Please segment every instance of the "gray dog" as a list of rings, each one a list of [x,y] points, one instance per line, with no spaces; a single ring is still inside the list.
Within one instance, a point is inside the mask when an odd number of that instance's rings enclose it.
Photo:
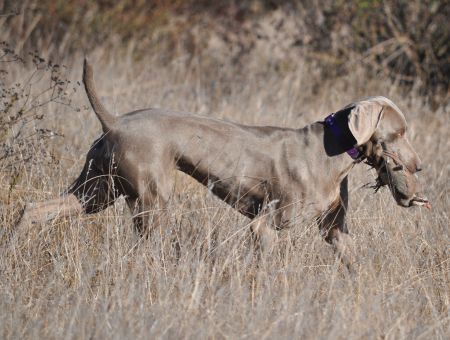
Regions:
[[[347,175],[355,165],[364,161],[374,167],[378,174],[376,188],[387,184],[396,202],[403,207],[418,205],[430,206],[427,199],[420,194],[416,172],[421,170],[420,160],[406,136],[407,125],[404,115],[392,101],[383,97],[373,97],[353,103],[320,121],[299,129],[264,126],[248,126],[212,118],[160,109],[137,110],[118,117],[111,115],[99,100],[94,87],[92,68],[85,59],[83,80],[89,100],[103,128],[103,135],[94,142],[87,156],[83,170],[66,194],[57,199],[27,206],[19,223],[31,223],[82,212],[89,214],[99,212],[112,204],[122,194],[133,213],[134,225],[140,234],[159,224],[167,222],[164,209],[174,185],[173,170],[177,169],[191,176],[207,187],[218,197],[252,220],[251,230],[262,249],[270,249],[278,230],[289,226],[295,217],[302,214],[312,214],[317,220],[324,239],[333,246],[344,261],[349,262],[344,253],[348,236],[345,220],[347,205]],[[160,212],[157,219],[150,220],[151,212],[157,207]]]

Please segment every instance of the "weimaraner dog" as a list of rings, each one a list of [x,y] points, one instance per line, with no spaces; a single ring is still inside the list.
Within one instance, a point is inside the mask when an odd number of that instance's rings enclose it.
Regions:
[[[394,103],[385,97],[373,97],[353,103],[320,121],[299,129],[264,126],[248,126],[203,116],[160,109],[137,110],[118,117],[111,115],[100,102],[94,86],[92,68],[85,59],[83,79],[88,98],[102,126],[103,133],[93,144],[87,155],[84,167],[79,177],[61,198],[28,206],[24,212],[20,223],[31,223],[81,212],[89,214],[99,212],[112,204],[122,194],[133,213],[134,225],[140,234],[163,222],[164,208],[170,197],[174,183],[173,170],[177,169],[191,176],[208,188],[218,197],[252,220],[251,229],[262,250],[270,248],[279,230],[291,225],[295,216],[311,213],[317,220],[324,239],[333,246],[341,258],[345,258],[344,251],[348,231],[345,222],[347,206],[347,177],[352,168],[363,161],[376,169],[378,176],[375,188],[387,185],[397,203],[404,207],[422,205],[429,208],[429,201],[420,193],[416,172],[421,170],[420,160],[406,136],[407,125],[404,115]],[[157,209],[159,217],[151,219]]]

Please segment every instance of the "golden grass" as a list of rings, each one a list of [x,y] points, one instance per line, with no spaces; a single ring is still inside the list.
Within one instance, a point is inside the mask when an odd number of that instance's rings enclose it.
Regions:
[[[410,126],[409,137],[424,162],[424,170],[420,175],[434,210],[404,209],[397,206],[386,188],[376,195],[360,186],[374,179],[374,173],[361,164],[350,175],[350,194],[349,229],[355,241],[358,258],[355,275],[348,274],[319,235],[315,223],[299,222],[295,228],[283,232],[275,254],[258,265],[250,248],[248,221],[184,175],[179,175],[169,209],[171,223],[166,229],[155,230],[152,239],[139,239],[134,235],[129,214],[123,201],[99,214],[54,221],[14,233],[13,214],[26,202],[53,197],[66,188],[79,172],[90,144],[100,133],[100,126],[91,110],[75,111],[52,103],[44,108],[45,118],[40,124],[64,133],[64,138],[55,138],[48,146],[61,162],[54,166],[33,165],[13,189],[11,204],[3,206],[0,257],[0,337],[7,338],[336,338],[346,339],[367,338],[410,339],[447,338],[450,334],[450,308],[449,159],[450,155],[448,107],[432,113],[425,101],[414,93],[402,94],[395,85],[384,79],[367,79],[363,70],[355,67],[354,72],[332,82],[321,82],[316,71],[300,61],[284,74],[273,70],[235,75],[231,66],[203,67],[201,60],[187,64],[175,61],[163,67],[150,57],[138,65],[118,59],[107,63],[98,61],[91,53],[97,86],[107,107],[118,113],[149,106],[191,111],[250,124],[268,124],[299,127],[316,120],[354,100],[369,95],[389,96],[405,113]],[[81,79],[81,56],[67,61],[76,65],[70,79]],[[8,173],[2,172],[0,179],[1,190],[8,190],[10,183]],[[88,105],[81,89],[74,99],[78,106]]]

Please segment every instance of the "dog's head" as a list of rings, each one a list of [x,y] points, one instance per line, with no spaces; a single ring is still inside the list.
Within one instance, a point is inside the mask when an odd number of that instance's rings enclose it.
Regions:
[[[401,206],[406,207],[422,205],[428,208],[431,206],[421,192],[419,181],[416,173],[421,171],[421,162],[418,155],[411,145],[406,135],[407,127],[404,115],[394,103],[385,97],[372,97],[365,100],[350,104],[347,108],[350,112],[348,118],[349,128],[360,148],[367,158],[367,162],[375,168],[378,174],[377,187],[388,185],[395,200]]]

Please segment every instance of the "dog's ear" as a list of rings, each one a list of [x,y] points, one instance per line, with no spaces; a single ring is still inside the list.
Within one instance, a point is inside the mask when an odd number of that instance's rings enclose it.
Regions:
[[[348,105],[347,108],[352,108],[349,114],[348,121],[349,128],[356,141],[358,146],[368,142],[374,134],[377,129],[384,127],[390,133],[406,128],[406,122],[403,114],[397,106],[389,99],[379,96],[381,97],[373,97]]]

